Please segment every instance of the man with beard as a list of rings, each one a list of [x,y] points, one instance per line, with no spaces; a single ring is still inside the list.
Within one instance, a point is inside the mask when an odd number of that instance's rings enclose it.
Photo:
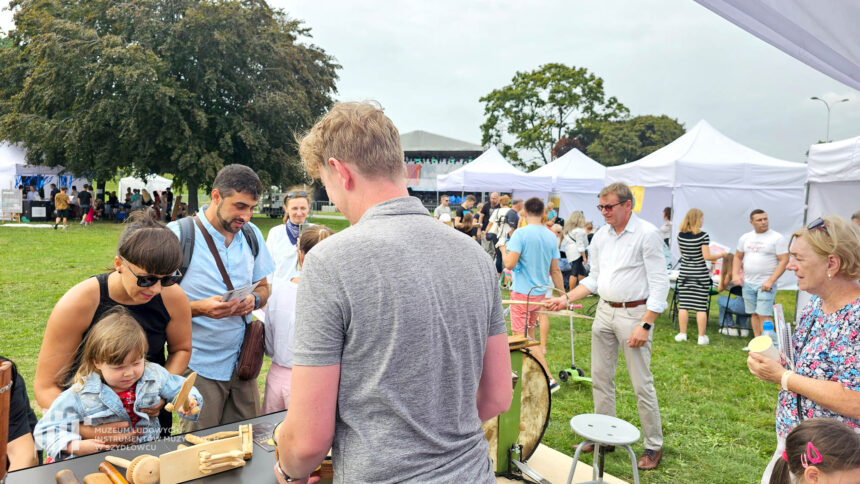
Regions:
[[[249,318],[252,311],[264,305],[269,295],[266,277],[274,271],[275,267],[261,231],[249,221],[263,187],[257,175],[247,166],[232,164],[221,169],[216,176],[211,193],[211,203],[201,209],[202,215],[193,217],[193,250],[190,261],[184,261],[183,266],[188,265],[180,285],[187,294],[192,310],[192,355],[187,368],[198,373],[195,386],[202,394],[207,404],[207,412],[202,412],[197,422],[181,423],[181,431],[187,432],[255,417],[259,414],[260,396],[255,379],[243,380],[238,377],[236,369],[245,327],[244,319]],[[253,283],[258,283],[253,293],[240,300],[222,301],[222,296],[228,289],[201,227],[211,236],[220,258],[234,288],[238,289]],[[182,240],[181,221],[174,221],[167,226]],[[256,237],[257,255],[253,253],[253,241],[249,237]]]

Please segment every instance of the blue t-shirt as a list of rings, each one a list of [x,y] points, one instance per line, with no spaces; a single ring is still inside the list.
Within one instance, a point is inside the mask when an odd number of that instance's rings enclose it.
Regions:
[[[516,230],[506,245],[507,251],[520,253],[519,261],[513,271],[513,282],[512,291],[523,294],[528,294],[530,289],[535,286],[551,286],[550,269],[551,261],[560,257],[558,246],[558,240],[553,232],[542,225],[527,225]],[[549,291],[543,288],[532,291],[531,295],[540,295],[545,294]]]

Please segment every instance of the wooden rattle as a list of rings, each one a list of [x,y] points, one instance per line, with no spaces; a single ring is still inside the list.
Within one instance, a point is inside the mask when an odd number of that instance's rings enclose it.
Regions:
[[[197,372],[191,372],[186,379],[181,388],[174,401],[166,404],[165,409],[169,412],[173,412],[174,410],[183,409],[187,403],[189,394],[197,375]],[[196,407],[189,412],[193,415],[199,414],[199,407]]]
[[[112,464],[126,468],[126,472],[125,476],[130,484],[155,484],[159,481],[160,471],[160,462],[158,457],[144,454],[136,457],[131,461],[113,456],[106,456],[105,459]]]
[[[127,480],[123,476],[115,467],[108,462],[102,462],[98,468],[102,473],[108,477],[112,484],[129,484]]]
[[[57,484],[80,484],[80,482],[72,471],[68,469],[64,469],[56,473],[55,478]]]
[[[198,454],[199,458],[199,466],[200,472],[207,474],[244,466],[245,465],[244,454],[243,450],[233,450],[223,453],[214,455],[206,451],[202,451]]]

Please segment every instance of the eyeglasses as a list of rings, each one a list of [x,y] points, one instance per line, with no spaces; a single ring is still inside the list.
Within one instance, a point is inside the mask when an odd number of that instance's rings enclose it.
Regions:
[[[607,211],[611,211],[615,208],[614,207],[622,204],[626,202],[626,200],[614,204],[606,205],[597,205],[596,208],[601,212],[605,210]]]
[[[807,226],[807,230],[810,231],[821,228],[829,237],[829,232],[825,224],[825,222],[820,216],[814,220],[809,224]]]
[[[151,287],[160,281],[162,286],[165,287],[170,286],[178,282],[181,276],[181,272],[177,270],[175,274],[161,277],[153,275],[149,275],[141,276],[136,274],[130,267],[125,259],[121,257],[121,259],[129,270],[137,279],[137,286],[142,287]]]
[[[307,192],[303,191],[294,191],[286,194],[286,198],[288,199],[297,198],[308,198],[309,196]]]

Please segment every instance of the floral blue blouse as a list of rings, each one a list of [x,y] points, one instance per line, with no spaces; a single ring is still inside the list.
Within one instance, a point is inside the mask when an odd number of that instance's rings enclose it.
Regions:
[[[792,339],[795,352],[795,371],[803,376],[816,379],[838,382],[846,388],[855,391],[860,392],[860,304],[860,298],[856,299],[841,309],[831,314],[824,314],[821,309],[821,299],[814,295],[811,300],[803,309]],[[778,437],[785,438],[791,430],[799,424],[801,420],[798,415],[796,394],[792,392],[780,391],[776,413],[776,428]],[[839,415],[801,395],[800,404],[803,419],[822,417],[841,421],[860,432],[860,420]]]

